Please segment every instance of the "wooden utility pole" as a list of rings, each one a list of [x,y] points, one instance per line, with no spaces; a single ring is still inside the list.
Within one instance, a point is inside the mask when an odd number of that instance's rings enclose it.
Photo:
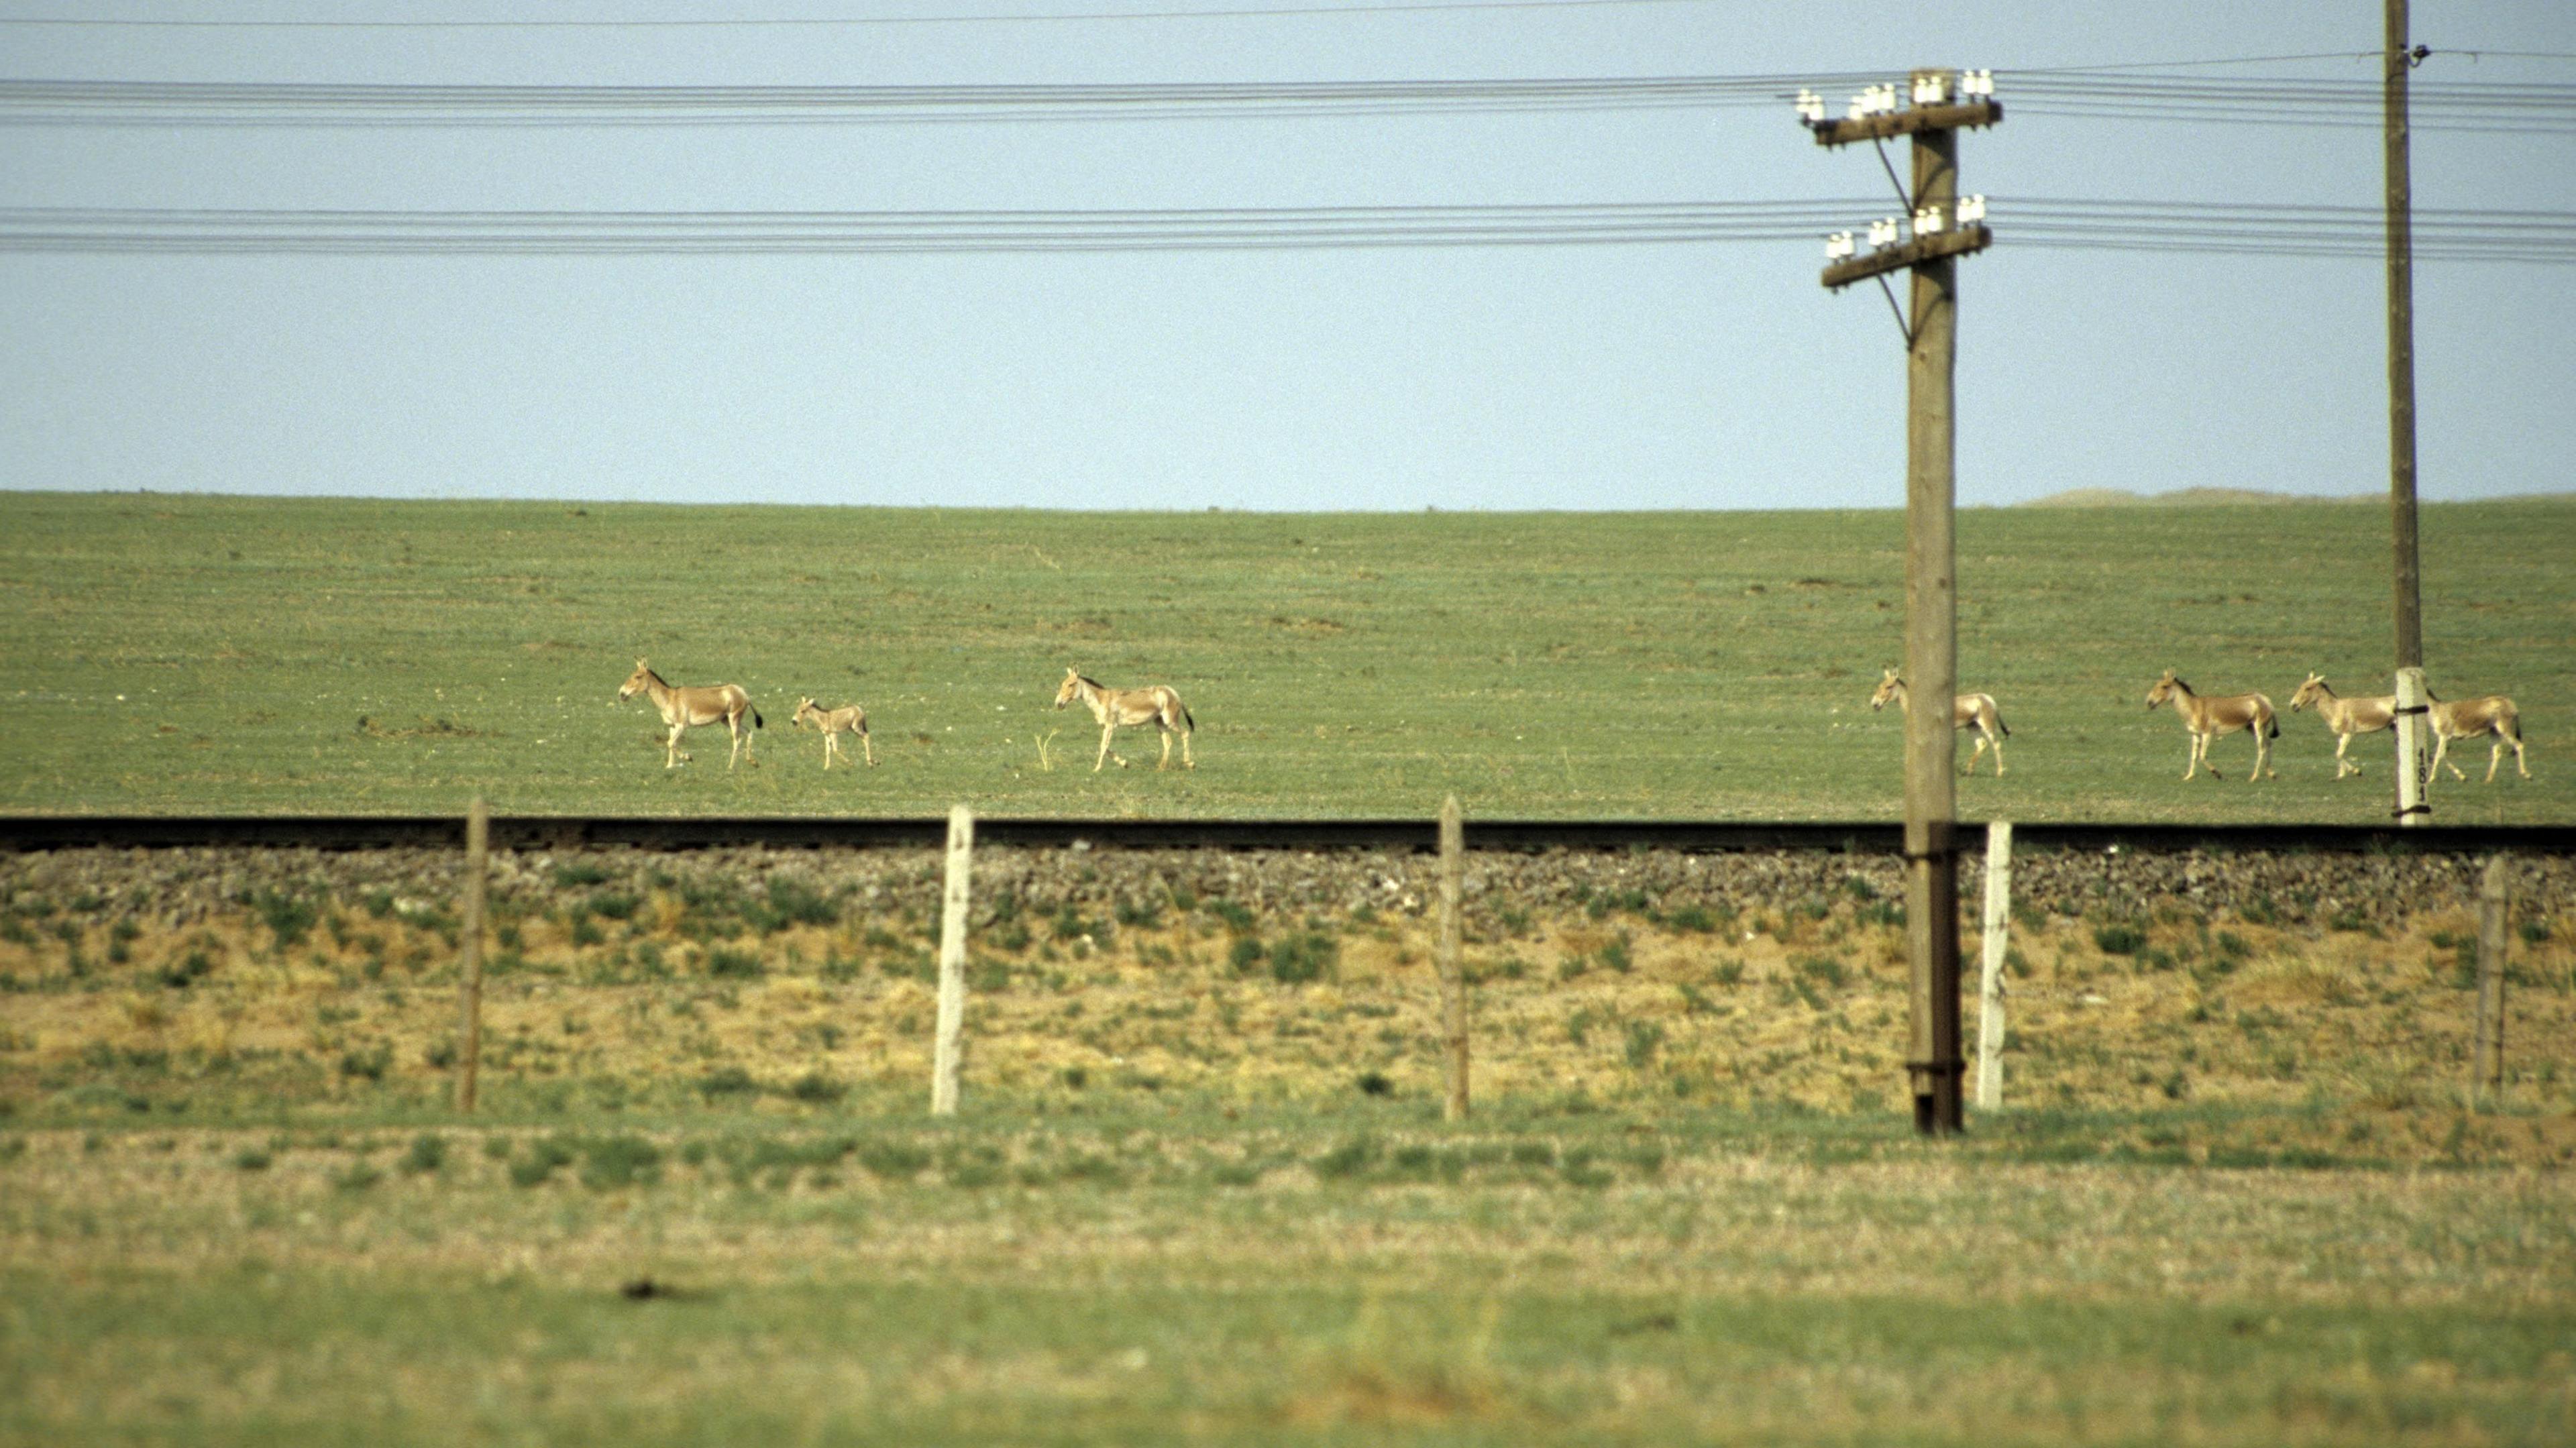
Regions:
[[[969,807],[960,803],[952,808],[948,830],[939,959],[932,1109],[933,1116],[955,1115],[959,1105],[973,823]]]
[[[482,956],[488,852],[488,812],[484,799],[478,794],[471,799],[467,821],[465,869],[461,909],[460,1057],[455,1102],[460,1113],[470,1114],[476,1111],[479,1069]]]
[[[2407,0],[2385,0],[2384,147],[2388,321],[2388,364],[2395,654],[2397,817],[2403,827],[2425,824],[2431,812],[2427,797],[2431,748],[2421,626],[2416,494],[2417,455],[2412,312],[2411,183],[2408,75],[2419,56],[2409,51]]]
[[[1912,136],[1911,241],[1851,256],[1848,233],[1831,243],[1823,283],[1831,289],[1904,268],[1912,273],[1908,344],[1907,614],[1905,669],[1910,688],[1928,707],[1906,712],[1905,761],[1906,935],[1912,977],[1908,1068],[1917,1131],[1927,1135],[1952,1135],[1963,1127],[1955,797],[1955,726],[1946,703],[1956,692],[1954,367],[1956,332],[1956,257],[1988,246],[1989,230],[1960,213],[1956,152],[1957,130],[1996,124],[2002,108],[1989,97],[1962,95],[1959,74],[1919,69],[1909,79],[1911,107],[1895,109],[1892,89],[1856,101],[1850,118],[1830,122],[1811,112],[1808,123],[1822,146]]]
[[[1443,998],[1443,1032],[1445,1039],[1446,1087],[1444,1120],[1463,1121],[1469,1110],[1469,1049],[1460,918],[1463,875],[1463,825],[1460,805],[1454,793],[1445,798],[1439,820],[1439,863],[1437,963]]]

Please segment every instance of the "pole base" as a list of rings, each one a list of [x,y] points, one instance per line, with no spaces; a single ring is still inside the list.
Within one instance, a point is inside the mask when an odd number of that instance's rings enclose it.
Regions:
[[[1964,1129],[1963,1077],[1964,1061],[1943,1062],[1909,1062],[1908,1067],[1912,1080],[1915,1128],[1918,1134],[1929,1137],[1944,1137],[1962,1134]]]

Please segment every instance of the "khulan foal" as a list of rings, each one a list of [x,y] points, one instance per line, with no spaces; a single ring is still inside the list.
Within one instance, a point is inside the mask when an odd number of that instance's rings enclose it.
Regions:
[[[837,737],[844,732],[854,734],[861,740],[868,766],[875,766],[866,712],[856,704],[825,710],[809,697],[802,698],[791,720],[791,727],[802,726],[810,721],[822,731],[825,746],[823,767],[828,770],[834,757],[841,753]]]

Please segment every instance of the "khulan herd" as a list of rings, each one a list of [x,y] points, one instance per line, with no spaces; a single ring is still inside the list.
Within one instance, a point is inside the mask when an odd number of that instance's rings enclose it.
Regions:
[[[2241,730],[2252,735],[2257,753],[2248,780],[2279,777],[2270,767],[2270,742],[2281,734],[2274,704],[2265,694],[2200,695],[2168,668],[2144,698],[2148,711],[2170,702],[2191,736],[2185,781],[2205,768],[2213,779],[2221,773],[2208,759],[2210,746],[2218,739]],[[2428,710],[2436,741],[2433,768],[2447,767],[2463,782],[2467,776],[2446,758],[2450,742],[2493,738],[2486,780],[2492,783],[2504,748],[2513,749],[2520,777],[2529,778],[2517,705],[2504,695],[2451,702],[2431,699]],[[2320,674],[2310,673],[2290,699],[2294,713],[2313,706],[2337,739],[2337,780],[2364,770],[2345,753],[2353,737],[2393,729],[2396,715],[2395,696],[2345,698],[2335,694]],[[1977,761],[1991,745],[1998,777],[2004,772],[2002,742],[2010,734],[1991,695],[1980,693],[1955,696],[1953,728],[1975,730],[1978,736],[1967,768],[1973,773]],[[1909,708],[1908,690],[1897,670],[1889,668],[1870,701],[1874,711],[1893,701],[1902,709]]]
[[[2270,766],[2270,742],[2281,734],[2274,704],[2265,694],[2201,695],[2168,668],[2145,697],[2148,710],[2170,703],[2190,734],[2186,781],[2205,768],[2213,779],[2221,774],[2207,756],[2214,741],[2240,730],[2253,736],[2256,754],[2248,779],[2278,778]],[[732,737],[728,768],[750,755],[751,733],[765,723],[740,685],[673,686],[640,659],[616,696],[621,703],[640,693],[649,696],[667,726],[666,769],[691,757],[678,747],[688,728],[723,723]],[[1094,773],[1110,760],[1113,737],[1120,727],[1156,726],[1162,745],[1158,769],[1169,767],[1173,736],[1180,739],[1183,766],[1195,768],[1190,745],[1196,722],[1174,689],[1164,685],[1111,689],[1069,667],[1053,701],[1058,710],[1080,701],[1103,730]],[[2529,778],[2518,708],[2504,695],[2456,701],[2432,700],[2428,709],[2436,741],[2434,768],[2448,766],[2459,781],[2467,777],[2446,755],[2451,742],[2492,738],[2487,781],[2492,783],[2506,747],[2513,749],[2520,777]],[[2364,770],[2346,756],[2353,737],[2393,729],[2397,710],[2393,696],[2342,698],[2313,672],[2291,696],[2294,713],[2312,706],[2337,738],[2337,780]],[[865,709],[856,703],[828,708],[801,697],[790,724],[815,726],[823,734],[825,770],[842,754],[839,735],[856,735],[869,765],[876,765]],[[2004,773],[2003,742],[2011,734],[1992,695],[1974,692],[1953,699],[1953,727],[1975,733],[1968,773],[1991,748],[1998,778]],[[1896,669],[1889,668],[1869,701],[1873,711],[1892,703],[1910,710],[1908,688]]]
[[[674,686],[663,680],[642,658],[616,695],[621,704],[640,692],[648,696],[667,726],[666,769],[691,758],[678,747],[687,728],[724,723],[732,737],[728,768],[750,756],[751,735],[747,730],[766,726],[740,685]],[[1169,767],[1173,735],[1180,736],[1183,768],[1195,768],[1190,745],[1196,723],[1174,689],[1160,684],[1130,689],[1111,689],[1069,668],[1053,702],[1058,710],[1081,701],[1103,730],[1095,773],[1112,757],[1110,745],[1118,728],[1153,724],[1161,733],[1162,753],[1158,768]],[[815,725],[824,735],[824,768],[843,755],[838,737],[845,733],[858,736],[869,766],[876,765],[865,708],[855,703],[827,709],[805,696],[790,719],[793,726]]]

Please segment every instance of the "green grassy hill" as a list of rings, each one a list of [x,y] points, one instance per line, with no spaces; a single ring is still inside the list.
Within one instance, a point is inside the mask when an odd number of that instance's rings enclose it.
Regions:
[[[0,809],[23,812],[449,812],[479,789],[503,812],[930,814],[961,798],[992,814],[1266,816],[1429,814],[1450,790],[1487,817],[1886,818],[1899,805],[1899,720],[1865,707],[1880,667],[1901,655],[1901,517],[1895,512],[1397,515],[1122,514],[9,494],[0,497],[7,714]],[[2349,693],[2384,688],[2389,645],[2386,518],[2377,508],[1970,510],[1958,522],[1963,684],[1995,694],[2012,729],[2007,776],[1962,783],[1962,814],[2022,818],[2384,820],[2390,791],[2378,777],[2334,783],[2329,735],[2309,716],[2285,716],[2278,781],[2246,785],[2242,736],[2218,746],[2227,781],[2182,783],[2183,729],[2141,700],[2168,664],[2202,690],[2289,693],[2312,667]],[[2425,632],[2437,690],[2514,693],[2528,722],[2537,778],[2458,785],[2437,792],[2442,818],[2519,822],[2576,819],[2576,779],[2552,752],[2576,697],[2576,500],[2547,499],[2424,509]],[[1068,665],[1115,684],[1174,683],[1199,720],[1199,770],[1156,775],[1151,735],[1121,735],[1132,769],[1090,772],[1099,734],[1086,715],[1047,707]],[[677,683],[741,682],[766,717],[754,766],[727,774],[722,730],[692,734],[696,763],[666,772],[649,706],[612,699],[639,654]],[[883,767],[822,773],[820,740],[786,728],[801,694],[868,707]]]

